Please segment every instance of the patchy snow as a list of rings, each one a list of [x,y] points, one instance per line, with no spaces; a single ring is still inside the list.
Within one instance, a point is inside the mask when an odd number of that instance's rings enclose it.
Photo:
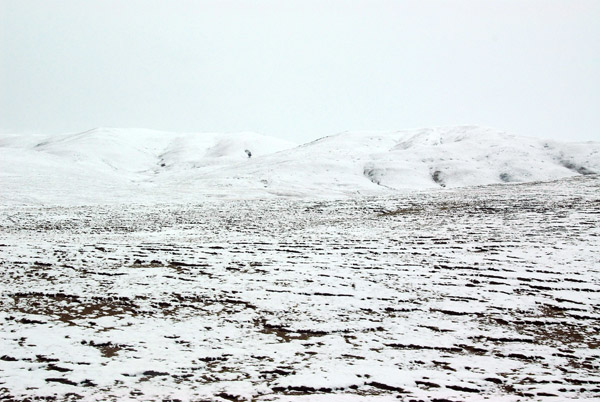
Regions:
[[[135,202],[113,205],[67,206],[4,205],[0,210],[0,394],[6,401],[47,397],[59,400],[114,401],[153,400],[386,402],[393,400],[596,400],[600,394],[600,224],[600,176],[579,175],[553,182],[446,189],[337,200],[298,200],[283,198],[256,200],[212,200],[204,203],[143,205]],[[216,155],[231,155],[228,139]],[[145,152],[141,150],[139,160],[124,168],[134,173]],[[59,157],[44,151],[43,164]],[[418,136],[406,141],[419,147]],[[305,152],[312,144],[292,151]],[[267,158],[282,158],[288,151]]]
[[[269,197],[346,198],[358,195],[389,195],[410,190],[436,189],[491,184],[545,181],[600,172],[600,143],[563,143],[514,136],[497,130],[469,126],[376,133],[342,133],[299,146],[285,141],[256,134],[167,133],[141,129],[97,129],[78,134],[43,136],[0,135],[0,201],[4,204],[47,204],[70,205],[116,203],[133,201],[147,204],[196,202],[214,198],[248,199]]]

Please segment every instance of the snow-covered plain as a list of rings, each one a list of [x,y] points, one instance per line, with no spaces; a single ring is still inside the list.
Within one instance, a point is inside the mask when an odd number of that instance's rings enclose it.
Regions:
[[[200,136],[143,131],[97,130],[77,135],[41,137],[5,136],[1,137],[0,280],[0,397],[8,401],[41,398],[60,400],[302,401],[475,400],[596,400],[600,395],[600,190],[598,143],[570,144],[520,138],[480,128],[462,127],[390,133],[346,133],[298,146],[254,134]]]

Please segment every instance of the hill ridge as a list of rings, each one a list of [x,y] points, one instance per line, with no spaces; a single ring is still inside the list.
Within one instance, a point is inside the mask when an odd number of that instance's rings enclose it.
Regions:
[[[34,139],[16,135],[0,135],[0,180],[3,190],[0,196],[1,204],[56,203],[101,203],[124,202],[135,199],[149,203],[164,201],[191,202],[208,198],[247,198],[280,197],[330,198],[392,194],[401,191],[552,180],[578,175],[600,173],[600,142],[571,143],[518,136],[491,128],[466,125],[461,126],[373,132],[366,131],[337,133],[301,145],[251,132],[233,133],[176,133],[142,129],[97,128],[80,133],[40,136]]]

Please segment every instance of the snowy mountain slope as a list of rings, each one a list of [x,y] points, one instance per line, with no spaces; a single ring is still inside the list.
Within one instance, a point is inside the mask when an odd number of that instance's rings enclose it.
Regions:
[[[224,165],[229,165],[249,159],[245,149],[250,150],[253,155],[276,152],[297,145],[290,142],[252,133],[227,134],[213,133],[172,133],[141,129],[120,129],[100,128],[76,134],[42,136],[12,135],[0,135],[0,199],[8,203],[48,203],[55,204],[119,202],[148,202],[173,200],[173,195],[165,182],[174,181],[175,186],[188,170],[197,174]]]
[[[297,144],[253,133],[225,134],[214,133],[182,134],[140,129],[122,129],[100,128],[82,133],[56,136],[40,139],[32,147],[29,141],[29,148],[41,152],[62,157],[66,162],[75,162],[85,167],[98,170],[111,170],[130,173],[140,173],[154,171],[157,166],[163,164],[184,169],[192,167],[227,164],[248,158],[244,151],[251,148],[257,150],[252,153],[257,155],[274,152],[292,147]],[[19,140],[14,137],[6,143],[15,142]]]
[[[409,189],[421,189],[552,180],[575,175],[600,172],[600,143],[567,144],[530,138],[518,137],[495,130],[476,127],[453,127],[381,133],[344,133],[324,138],[287,151],[252,161],[242,166],[228,167],[210,176],[197,176],[193,178],[199,187],[206,186],[211,182],[233,187],[243,180],[257,188],[262,185],[266,192],[274,194],[339,196],[359,193],[371,195],[382,194]]]
[[[168,202],[191,202],[209,197],[256,198],[275,196],[292,196],[326,198],[387,194],[407,190],[552,180],[570,176],[600,172],[600,142],[564,143],[516,136],[492,129],[468,126],[373,133],[365,132],[343,133],[323,138],[297,147],[289,142],[252,133],[227,134],[207,133],[180,134],[138,129],[97,129],[77,134],[45,136],[0,135],[0,196],[3,203],[39,203]]]

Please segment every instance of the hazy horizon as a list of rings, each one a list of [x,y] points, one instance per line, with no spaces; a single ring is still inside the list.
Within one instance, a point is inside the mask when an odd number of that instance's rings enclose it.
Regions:
[[[302,0],[249,2],[240,0],[222,1],[81,1],[0,0],[0,128],[1,132],[76,133],[99,127],[138,128],[177,132],[256,132],[300,143],[344,131],[391,131],[425,127],[472,125],[497,128],[518,135],[569,141],[600,141],[600,23],[600,1],[491,0],[486,2],[460,1],[406,1],[376,0],[351,2]]]

